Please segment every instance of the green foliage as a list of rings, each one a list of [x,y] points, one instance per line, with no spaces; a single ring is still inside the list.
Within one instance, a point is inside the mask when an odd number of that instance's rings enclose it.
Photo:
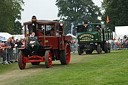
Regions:
[[[23,0],[1,0],[0,3],[0,31],[3,32],[8,32],[12,34],[14,34],[18,32],[16,31],[15,33],[15,29],[19,30],[22,28],[14,28],[17,23],[17,22],[21,23],[17,20],[20,20],[21,18],[21,11],[23,11],[22,7],[20,6],[24,4]]]
[[[75,26],[79,24],[82,24],[85,19],[87,19],[91,22],[101,22],[97,19],[101,14],[99,9],[100,8],[96,6],[92,1],[93,0],[56,0],[56,5],[58,6],[59,14],[58,12],[58,17],[60,17],[60,21],[61,20],[65,23],[66,27],[66,30],[65,31],[69,32],[70,30],[71,24],[72,22]]]
[[[103,20],[106,24],[107,14],[109,16],[110,22],[106,25],[112,28],[112,30],[115,30],[115,26],[127,26],[128,24],[128,19],[127,21],[128,17],[128,14],[127,16],[128,12],[127,9],[128,7],[127,2],[128,4],[128,0],[123,0],[125,1],[119,0],[103,0],[102,6],[103,10],[105,10],[102,17]]]
[[[21,34],[22,30],[22,26],[23,27],[19,21],[16,21],[14,25],[14,34]]]

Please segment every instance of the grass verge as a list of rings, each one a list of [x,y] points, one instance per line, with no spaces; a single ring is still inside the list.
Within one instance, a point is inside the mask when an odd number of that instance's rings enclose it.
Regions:
[[[95,53],[91,55],[80,55],[72,54],[72,56],[71,63],[68,65],[63,65],[55,64],[50,68],[48,69],[44,67],[43,69],[41,64],[40,66],[39,64],[38,68],[31,66],[26,69],[22,71],[19,70],[19,74],[25,74],[24,76],[20,76],[20,77],[10,79],[10,81],[5,80],[1,81],[0,82],[7,82],[4,84],[19,85],[128,85],[128,59],[127,50],[119,50],[115,51],[112,51],[112,53],[102,54],[95,54]],[[25,73],[28,72],[28,75]],[[10,68],[14,67],[12,66],[13,67],[8,67]],[[17,68],[16,69],[17,71]]]
[[[14,64],[10,64],[6,65],[0,64],[0,74],[3,74],[15,69],[17,67],[17,63],[12,63]]]

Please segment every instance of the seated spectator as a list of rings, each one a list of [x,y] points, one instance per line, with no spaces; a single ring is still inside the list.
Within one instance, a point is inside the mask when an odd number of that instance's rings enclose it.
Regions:
[[[115,46],[114,42],[114,38],[111,43],[112,47],[113,50],[114,48],[114,44]]]
[[[2,64],[6,65],[4,64],[8,64],[7,60],[6,62],[6,55],[4,51],[5,47],[4,43],[0,43],[0,56],[3,57],[3,61]]]
[[[118,50],[118,43],[116,43],[118,42],[114,43],[114,50]]]
[[[117,43],[119,50],[121,47],[121,40],[119,36],[118,41],[118,45]]]
[[[121,48],[123,48],[123,40],[122,38],[120,44]]]

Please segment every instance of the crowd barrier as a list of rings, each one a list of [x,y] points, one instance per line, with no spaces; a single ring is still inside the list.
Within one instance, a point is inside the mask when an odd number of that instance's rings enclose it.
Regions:
[[[17,47],[15,48],[13,48],[13,60],[14,62],[18,60],[18,55],[19,51]],[[8,60],[7,53],[8,53],[6,48],[5,50],[6,62]],[[0,63],[4,62],[3,61],[3,58],[0,54]]]

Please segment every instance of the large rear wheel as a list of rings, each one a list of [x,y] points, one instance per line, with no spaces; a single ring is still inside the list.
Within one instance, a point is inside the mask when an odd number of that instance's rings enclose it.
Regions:
[[[111,51],[111,44],[109,43],[104,43],[104,47],[105,53],[110,53]]]
[[[110,54],[111,50],[111,45],[112,44],[108,43],[109,48],[108,46],[108,51]]]
[[[62,50],[61,53],[60,60],[62,65],[66,65],[69,64],[70,60],[70,45],[68,43],[65,47],[65,50]]]
[[[99,43],[97,46],[97,53],[100,54],[101,54],[102,51],[101,46]]]
[[[108,43],[105,42],[104,45],[104,51],[105,53],[109,53],[109,48]]]
[[[26,65],[26,63],[24,57],[25,57],[21,51],[20,50],[18,58],[18,62],[19,68],[22,69],[20,70],[25,69]]]
[[[48,68],[52,66],[52,53],[50,51],[46,51],[45,54],[45,64],[46,68]]]

